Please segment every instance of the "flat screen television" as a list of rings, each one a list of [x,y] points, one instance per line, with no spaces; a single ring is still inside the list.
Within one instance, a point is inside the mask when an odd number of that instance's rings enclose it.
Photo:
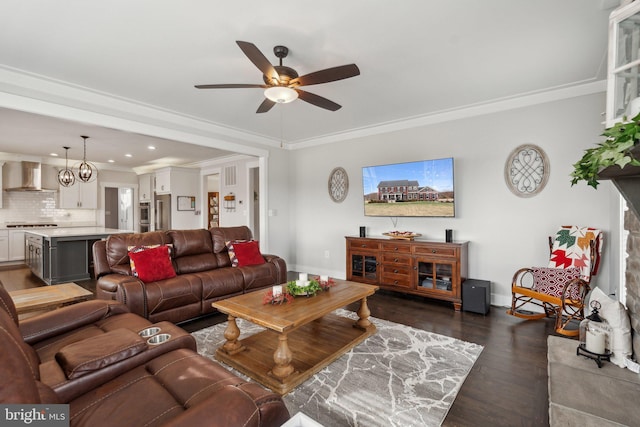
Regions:
[[[364,210],[365,216],[412,217],[455,217],[454,180],[454,163],[453,158],[443,158],[431,160],[363,167],[362,172]]]

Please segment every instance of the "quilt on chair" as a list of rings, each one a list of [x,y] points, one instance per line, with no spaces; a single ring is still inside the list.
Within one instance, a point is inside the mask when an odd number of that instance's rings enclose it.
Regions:
[[[553,242],[549,264],[549,267],[566,269],[575,267],[580,269],[580,277],[588,283],[592,275],[597,274],[599,266],[603,240],[603,233],[598,229],[589,227],[569,226],[562,226],[557,232]],[[593,239],[595,243],[595,255],[592,266],[590,243]]]

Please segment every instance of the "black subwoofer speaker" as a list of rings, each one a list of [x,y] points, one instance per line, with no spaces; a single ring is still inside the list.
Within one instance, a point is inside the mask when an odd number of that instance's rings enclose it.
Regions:
[[[472,312],[483,314],[487,314],[490,310],[491,298],[491,282],[489,281],[472,279],[467,279],[462,284],[462,310]]]

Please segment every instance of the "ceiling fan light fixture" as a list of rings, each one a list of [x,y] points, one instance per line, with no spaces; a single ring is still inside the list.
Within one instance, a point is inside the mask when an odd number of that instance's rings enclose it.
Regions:
[[[265,89],[264,93],[265,97],[272,101],[276,103],[288,103],[293,101],[298,98],[298,93],[293,89],[288,87],[282,86],[276,86]]]

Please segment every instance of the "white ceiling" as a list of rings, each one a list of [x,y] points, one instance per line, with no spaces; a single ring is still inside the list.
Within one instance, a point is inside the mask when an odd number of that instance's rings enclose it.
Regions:
[[[229,2],[197,0],[125,0],[95,1],[3,0],[0,4],[0,69],[22,73],[87,91],[126,100],[234,131],[233,143],[264,141],[284,141],[293,146],[359,130],[510,98],[596,82],[605,78],[608,18],[614,0],[348,0],[306,1],[278,3],[253,0]],[[0,152],[47,156],[52,150],[64,157],[63,145],[73,146],[69,158],[81,158],[83,134],[91,136],[86,147],[90,160],[100,163],[112,159],[124,167],[164,163],[183,164],[230,153],[210,148],[179,144],[137,134],[0,109]],[[261,89],[197,90],[192,85],[215,83],[262,83],[262,75],[235,44],[236,39],[254,43],[274,65],[278,62],[271,49],[281,43],[291,50],[284,63],[301,74],[355,62],[362,74],[351,79],[303,88],[344,106],[334,113],[300,101],[276,106],[266,114],[254,113],[264,98]],[[17,93],[29,97],[28,83],[0,82],[0,94]],[[158,147],[153,153],[145,149],[150,143]],[[77,101],[68,104],[87,109]],[[131,152],[132,158],[123,158],[124,152]]]

